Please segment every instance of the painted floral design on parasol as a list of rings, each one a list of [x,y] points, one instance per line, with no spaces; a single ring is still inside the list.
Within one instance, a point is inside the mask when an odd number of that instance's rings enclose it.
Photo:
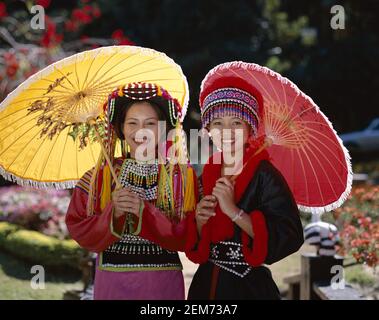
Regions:
[[[0,172],[6,179],[15,181],[19,184],[43,188],[72,188],[85,172],[95,166],[102,148],[105,157],[110,161],[106,151],[106,111],[103,107],[112,91],[120,86],[134,82],[149,82],[164,87],[183,106],[178,118],[182,120],[185,114],[188,102],[188,84],[179,65],[164,54],[154,50],[135,46],[110,46],[82,52],[63,59],[45,68],[29,78],[8,95],[0,105]]]

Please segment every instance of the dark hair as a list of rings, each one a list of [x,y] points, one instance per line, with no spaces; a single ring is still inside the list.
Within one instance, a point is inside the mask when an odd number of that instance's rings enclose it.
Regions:
[[[128,98],[124,97],[118,97],[115,102],[115,107],[114,105],[115,110],[114,119],[112,122],[116,133],[118,137],[122,140],[126,139],[125,138],[122,129],[123,131],[124,122],[127,112],[133,104],[137,103],[146,102],[152,106],[156,112],[158,116],[158,120],[162,121],[166,121],[167,127],[167,132],[169,132],[173,127],[170,122],[166,113],[162,109],[162,107],[150,99],[148,100],[132,100]]]

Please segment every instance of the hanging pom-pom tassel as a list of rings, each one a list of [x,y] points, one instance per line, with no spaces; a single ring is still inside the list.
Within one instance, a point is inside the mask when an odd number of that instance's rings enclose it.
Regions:
[[[102,211],[111,199],[111,175],[110,168],[108,164],[106,164],[103,169],[102,185],[101,196],[100,205]]]
[[[157,200],[156,205],[163,210],[164,210],[168,207],[167,205],[167,201],[166,186],[168,182],[168,174],[166,168],[164,164],[160,164],[159,167],[159,174],[158,181]]]
[[[126,142],[125,140],[125,145],[126,157],[130,157],[130,151],[131,153],[130,149],[130,145],[126,143]]]
[[[171,219],[172,218],[175,217],[175,208],[174,189],[174,181],[175,169],[175,165],[170,163],[169,166],[168,179],[167,181],[168,189],[166,193],[167,193],[167,201],[168,199],[167,206],[168,204],[167,208]]]
[[[187,148],[186,143],[186,137],[183,129],[181,124],[179,120],[177,120],[175,126],[174,132],[174,136],[169,135],[172,143],[173,144],[169,147],[167,155],[171,164],[178,164],[181,166],[186,166],[188,162]]]
[[[193,170],[188,164],[188,158],[186,142],[186,137],[179,119],[177,119],[175,127],[175,137],[173,143],[173,145],[170,149],[170,163],[175,164],[179,169],[179,173],[181,176],[180,180],[182,184],[181,191],[182,189],[182,200],[183,208],[182,212],[190,212],[194,210],[196,203],[194,185],[194,175]],[[173,171],[170,171],[170,181],[174,180]],[[175,203],[171,206],[175,208]]]
[[[196,203],[194,185],[194,174],[193,170],[194,169],[189,166],[187,166],[185,182],[184,187],[184,210],[183,208],[184,213],[191,212],[195,210]]]

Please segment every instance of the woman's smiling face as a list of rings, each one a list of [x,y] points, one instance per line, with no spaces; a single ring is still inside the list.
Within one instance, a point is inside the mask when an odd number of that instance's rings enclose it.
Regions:
[[[144,145],[145,148],[149,144],[154,144],[154,150],[158,143],[158,131],[159,119],[158,115],[153,106],[149,103],[144,101],[145,102],[137,102],[132,104],[126,113],[123,126],[123,132],[126,142],[130,146],[130,150],[132,158],[135,158],[135,154],[138,147]]]
[[[251,133],[251,129],[249,125],[244,121],[239,118],[232,116],[224,116],[222,117],[213,119],[210,123],[209,128],[210,133],[213,141],[217,147],[225,152],[230,152],[234,154],[238,152],[243,152],[244,147]]]

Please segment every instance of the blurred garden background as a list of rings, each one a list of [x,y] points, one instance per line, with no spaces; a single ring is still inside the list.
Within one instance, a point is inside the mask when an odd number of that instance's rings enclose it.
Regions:
[[[374,0],[359,1],[351,0],[342,1],[240,0],[227,1],[213,0],[103,0],[99,1],[81,0],[54,1],[46,0],[0,0],[0,102],[19,84],[31,75],[53,62],[77,52],[106,45],[136,45],[164,52],[180,64],[189,82],[190,92],[190,106],[185,122],[185,129],[200,128],[198,94],[201,80],[209,69],[222,62],[240,60],[266,65],[289,78],[311,97],[333,124],[351,152],[355,180],[351,196],[341,209],[323,215],[323,220],[335,224],[339,231],[338,253],[345,256],[345,279],[370,299],[379,299],[379,276],[375,269],[378,264],[379,245],[379,125],[375,121],[379,116],[379,34],[379,3]],[[80,249],[69,237],[63,220],[70,198],[70,191],[43,191],[16,186],[1,178],[0,183],[0,299],[54,299],[73,298],[70,292],[82,290],[85,283],[91,283],[91,254]],[[270,267],[283,293],[289,289],[283,279],[300,271],[300,254],[315,249],[306,245],[299,252]],[[46,288],[41,290],[32,289],[30,267],[36,264],[46,266]],[[45,7],[45,30],[33,30],[29,24],[33,16],[30,10],[34,4]],[[345,20],[343,29],[332,29],[330,22],[333,16],[331,9],[335,4],[344,8]],[[182,255],[187,289],[196,266]],[[305,226],[311,220],[309,214],[301,214]],[[342,136],[353,131],[357,132],[357,136]],[[371,124],[370,132],[364,130]]]

